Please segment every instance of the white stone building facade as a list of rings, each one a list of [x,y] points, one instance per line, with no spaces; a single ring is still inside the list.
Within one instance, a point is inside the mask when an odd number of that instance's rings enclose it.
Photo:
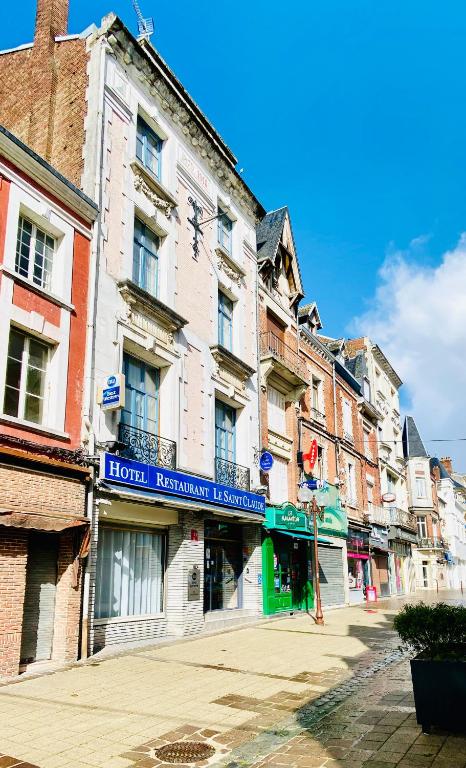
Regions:
[[[137,41],[112,14],[88,38],[89,61],[88,112],[86,131],[84,188],[98,200],[102,211],[101,228],[96,237],[95,330],[91,355],[89,432],[85,437],[92,453],[102,453],[95,493],[92,553],[86,588],[91,647],[95,649],[116,642],[193,634],[261,614],[261,533],[263,498],[260,494],[257,459],[260,448],[258,377],[256,222],[265,213],[235,169],[237,160],[156,51],[146,41]],[[104,388],[119,385],[126,398],[115,408],[106,408]],[[196,231],[195,220],[205,222]]]

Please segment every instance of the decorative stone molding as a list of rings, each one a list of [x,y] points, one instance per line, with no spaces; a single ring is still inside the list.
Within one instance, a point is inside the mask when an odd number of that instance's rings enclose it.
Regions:
[[[241,288],[245,272],[240,265],[235,262],[223,248],[217,246],[216,250],[217,258],[217,267],[221,271]]]
[[[179,128],[191,150],[197,154],[210,169],[211,173],[251,218],[257,222],[264,216],[263,208],[234,167],[238,161],[186,92],[182,89],[171,71],[149,43],[136,43],[118,18],[112,17],[106,30],[107,40],[115,56],[125,68],[134,67],[136,71],[134,75],[135,80],[145,81],[149,91],[160,107]]]
[[[177,205],[176,201],[167,190],[166,192],[164,187],[151,178],[149,181],[144,171],[141,167],[138,162],[132,162],[132,168],[134,175],[134,186],[135,190],[145,195],[155,207],[163,212],[169,220],[172,211]]]
[[[247,394],[246,383],[255,371],[249,366],[226,349],[220,345],[210,347],[215,363],[213,377],[228,387],[233,388],[234,392],[245,398],[250,399]]]
[[[268,448],[276,455],[289,461],[292,459],[292,453],[293,441],[287,437],[269,429],[268,432]]]
[[[119,284],[120,293],[125,303],[124,309],[120,316],[122,321],[129,326],[142,332],[148,339],[152,338],[168,351],[175,353],[175,333],[187,324],[187,321],[157,299],[127,279]]]

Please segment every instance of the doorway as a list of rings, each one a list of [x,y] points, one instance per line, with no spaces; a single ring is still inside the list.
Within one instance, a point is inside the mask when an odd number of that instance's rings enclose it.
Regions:
[[[242,600],[242,527],[238,525],[214,521],[206,521],[205,526],[204,589],[204,612],[241,608]]]
[[[58,536],[50,533],[30,533],[26,574],[26,579],[21,646],[21,663],[29,663],[51,659],[54,627],[57,574],[58,544]]]

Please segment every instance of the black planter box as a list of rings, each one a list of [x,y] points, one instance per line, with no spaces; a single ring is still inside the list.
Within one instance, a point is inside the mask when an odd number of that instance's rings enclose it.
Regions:
[[[430,660],[421,654],[411,660],[411,670],[417,721],[425,733],[429,733],[432,726],[445,730],[455,732],[466,732],[466,644],[462,647],[463,659]]]

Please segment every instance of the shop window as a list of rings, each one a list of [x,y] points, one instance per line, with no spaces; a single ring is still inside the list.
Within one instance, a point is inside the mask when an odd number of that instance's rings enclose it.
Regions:
[[[218,293],[218,343],[231,352],[233,345],[233,301],[220,290]]]
[[[141,221],[136,217],[134,221],[133,260],[133,282],[156,298],[158,294],[158,253],[160,241],[158,237]]]
[[[157,614],[163,611],[164,560],[165,556],[165,535],[149,531],[132,530],[102,526],[99,531],[97,562],[97,577],[95,614],[97,619]]]
[[[34,283],[43,289],[50,290],[51,286],[52,269],[56,243],[55,238],[41,229],[32,222],[20,215],[18,227],[15,266],[15,270],[18,274]]]
[[[50,347],[33,337],[23,333],[15,328],[11,328],[8,349],[3,410],[4,414],[29,421],[38,424],[42,424],[44,420],[44,408],[46,385],[47,369]]]
[[[137,123],[136,156],[147,169],[157,178],[161,179],[161,154],[163,142],[144,120],[139,115]]]
[[[286,434],[285,395],[269,385],[267,388],[267,396],[268,408],[267,412],[268,424],[269,429],[283,435]]]

